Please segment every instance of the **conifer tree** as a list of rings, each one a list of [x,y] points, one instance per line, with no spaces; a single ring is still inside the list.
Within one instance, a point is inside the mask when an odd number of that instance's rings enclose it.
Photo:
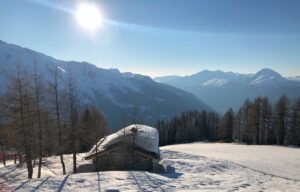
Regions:
[[[225,114],[223,118],[221,119],[220,124],[218,131],[218,138],[221,140],[228,141],[232,141],[233,130],[234,122],[234,113],[232,109],[230,108]]]
[[[274,117],[274,126],[276,134],[276,142],[278,145],[282,145],[286,144],[287,141],[286,141],[288,121],[288,107],[289,103],[288,98],[284,95],[280,97],[275,106]]]

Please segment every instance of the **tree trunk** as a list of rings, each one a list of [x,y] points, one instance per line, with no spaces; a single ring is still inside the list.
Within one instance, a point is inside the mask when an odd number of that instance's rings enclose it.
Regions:
[[[66,174],[65,165],[63,158],[63,156],[64,155],[60,154],[60,161],[62,166],[63,174],[64,176]]]
[[[31,159],[31,154],[29,151],[28,142],[27,133],[25,129],[25,127],[24,106],[22,85],[20,77],[20,72],[18,67],[18,83],[19,101],[19,106],[20,114],[21,126],[23,138],[25,146],[24,145],[25,149],[26,163],[27,167],[28,177],[29,179],[32,178],[32,173],[33,171]]]
[[[17,158],[17,154],[15,152],[14,154],[14,164],[16,164]]]
[[[73,153],[73,173],[77,173],[77,160],[76,153],[77,152]]]
[[[59,108],[58,91],[58,72],[56,67],[54,76],[55,80],[54,85],[55,98],[56,116],[57,121],[58,135],[58,139],[59,147],[61,148],[63,144],[62,141],[61,121],[60,116]],[[61,149],[59,149],[60,162],[61,162],[63,174],[64,175],[66,174],[65,165],[63,157],[63,153]]]
[[[98,151],[98,143],[97,138],[98,140],[98,134],[96,126],[95,128],[95,143],[96,147],[95,151],[96,149],[95,153],[96,151],[95,165],[96,171],[98,171],[98,163],[97,159]],[[94,121],[95,119],[94,118],[96,117],[93,117]],[[95,125],[95,122],[94,123]]]
[[[23,158],[20,151],[18,151],[18,155],[20,167],[21,166],[23,165]]]
[[[42,161],[42,157],[43,156],[39,155],[38,169],[38,178],[42,177],[41,176],[41,171]],[[40,153],[40,152],[39,151],[39,153]]]
[[[26,162],[28,175],[28,179],[32,179],[33,171],[33,167],[31,159],[31,155],[26,155]]]
[[[38,154],[39,158],[38,167],[38,178],[42,177],[41,176],[42,157],[42,131],[41,122],[40,105],[40,91],[38,83],[37,68],[36,63],[33,64],[35,64],[34,68],[35,68],[34,74],[35,78],[35,87],[36,105],[36,111],[38,123]]]
[[[78,136],[77,129],[77,124],[78,116],[76,102],[76,95],[74,87],[74,83],[72,77],[71,71],[69,67],[68,72],[68,90],[69,108],[70,116],[69,116],[71,132],[71,141],[73,157],[73,173],[77,173],[77,164],[76,153],[77,151],[76,147]]]
[[[1,147],[3,158],[3,164],[5,168],[6,165],[6,158],[5,147],[3,146]]]

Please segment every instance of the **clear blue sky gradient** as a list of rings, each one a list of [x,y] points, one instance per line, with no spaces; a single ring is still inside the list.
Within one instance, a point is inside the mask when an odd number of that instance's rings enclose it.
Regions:
[[[245,73],[252,73],[262,68],[271,68],[286,76],[293,76],[300,75],[300,0],[294,0],[102,0],[94,1],[100,8],[105,18],[105,22],[100,30],[92,34],[83,30],[77,23],[73,13],[80,0],[0,0],[0,39],[4,41],[22,46],[41,52],[59,59],[67,60],[86,61],[103,68],[118,68],[122,71],[128,71],[153,76],[158,76],[175,74],[180,75],[192,74],[205,69],[231,71]]]

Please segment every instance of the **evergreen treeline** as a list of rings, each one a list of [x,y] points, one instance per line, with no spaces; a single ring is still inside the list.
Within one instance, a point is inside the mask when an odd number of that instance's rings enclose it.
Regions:
[[[233,142],[231,141],[250,144],[268,144],[289,145],[300,146],[300,99],[293,103],[290,103],[287,97],[283,95],[273,106],[266,97],[258,97],[252,101],[246,100],[242,107],[241,107],[236,114],[231,108],[220,118],[218,114],[213,112],[208,113],[205,111],[200,112],[196,111],[190,111],[182,113],[181,116],[177,116],[167,121],[165,120],[158,120],[157,125],[160,135],[160,145],[167,145],[177,143],[182,143],[198,141],[218,141]]]
[[[187,111],[189,112],[184,112],[178,117],[176,116],[168,121],[162,120],[158,120],[157,124],[156,126],[159,132],[159,140],[161,146],[166,145],[177,143],[184,143],[197,141],[204,140],[215,141],[217,138],[217,133],[220,121],[220,118],[218,114],[213,112],[208,113],[205,111],[200,112],[196,111]]]
[[[41,177],[41,168],[43,165],[43,157],[54,155],[59,155],[62,168],[62,174],[66,174],[64,159],[62,154],[73,153],[73,173],[77,172],[76,153],[87,151],[101,138],[107,134],[106,122],[104,117],[96,108],[89,106],[83,106],[80,102],[76,88],[76,83],[71,69],[64,71],[58,68],[51,72],[52,77],[46,82],[35,63],[32,69],[21,69],[20,65],[16,66],[15,74],[5,74],[7,87],[4,88],[5,92],[1,94],[0,101],[0,145],[2,150],[13,148],[18,152],[19,159],[21,166],[25,161],[28,173],[28,178],[32,178],[33,172],[33,168],[37,163],[38,169],[38,177]]]

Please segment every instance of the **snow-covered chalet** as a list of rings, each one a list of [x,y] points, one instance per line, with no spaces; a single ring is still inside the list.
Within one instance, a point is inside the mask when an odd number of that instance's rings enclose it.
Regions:
[[[159,145],[159,137],[157,129],[143,125],[135,124],[124,128],[113,134],[107,136],[103,138],[86,154],[85,159],[87,160],[92,159],[98,170],[102,171],[113,170],[133,170],[156,171],[160,168],[158,162],[160,158]]]

